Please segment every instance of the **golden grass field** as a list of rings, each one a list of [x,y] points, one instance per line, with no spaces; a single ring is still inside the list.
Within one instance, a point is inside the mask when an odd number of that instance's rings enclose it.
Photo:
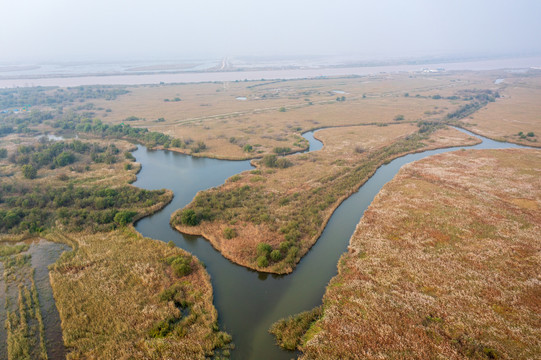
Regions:
[[[503,79],[501,92],[504,96],[496,102],[488,104],[486,108],[482,109],[466,121],[472,125],[467,127],[475,132],[491,138],[518,143],[530,146],[541,147],[541,82],[538,76],[508,76]],[[516,134],[520,132],[526,133],[533,132],[536,136],[522,138]]]
[[[338,274],[330,281],[323,299],[323,316],[311,325],[301,341],[302,359],[404,358],[413,359],[535,359],[541,355],[541,287],[539,283],[541,218],[541,154],[538,150],[467,150],[433,156],[405,166],[392,181],[385,185],[365,213],[350,241],[348,251],[338,262]]]
[[[199,155],[233,159],[255,158],[272,151],[273,147],[289,147],[293,150],[300,150],[294,145],[300,132],[323,127],[380,123],[392,123],[396,115],[404,115],[404,121],[433,120],[441,119],[464,104],[464,100],[447,98],[471,90],[488,90],[501,92],[501,98],[487,106],[487,112],[505,109],[516,117],[489,117],[490,124],[483,125],[484,110],[464,120],[464,126],[476,124],[474,129],[489,137],[502,138],[507,135],[512,142],[515,127],[504,125],[511,121],[522,121],[529,125],[518,131],[537,131],[539,121],[529,116],[537,114],[537,90],[541,82],[538,72],[526,74],[514,74],[503,71],[488,71],[484,72],[456,72],[429,74],[413,73],[378,75],[348,78],[335,78],[275,81],[261,81],[141,86],[129,87],[130,93],[119,97],[114,102],[102,100],[94,101],[96,107],[111,110],[98,112],[98,116],[111,123],[120,123],[130,116],[137,116],[140,120],[128,122],[134,126],[141,126],[177,137],[207,143],[207,149]],[[252,153],[242,151],[245,144],[255,145]],[[503,83],[494,84],[495,79],[505,78]],[[182,101],[165,101],[177,97]],[[335,101],[344,95],[346,101]],[[432,99],[436,95],[440,95],[442,99]],[[247,100],[236,100],[243,96]],[[163,117],[163,122],[156,121]],[[489,126],[492,132],[486,131]]]
[[[108,233],[86,234],[70,234],[50,233],[48,239],[69,243],[77,250],[70,253],[65,253],[53,267],[50,275],[57,307],[62,321],[64,342],[69,352],[68,359],[106,358],[117,359],[169,358],[202,359],[213,352],[214,347],[222,347],[231,340],[228,335],[218,331],[217,322],[217,313],[212,303],[213,294],[209,276],[198,260],[179,248],[169,246],[161,241],[144,238],[132,229],[128,228]],[[192,272],[188,275],[178,278],[164,260],[176,254],[191,257]],[[190,304],[188,314],[182,314],[172,301],[165,301],[159,297],[165,289],[180,286],[183,300]],[[165,337],[152,338],[148,332],[159,322],[169,318],[178,319],[178,330]]]

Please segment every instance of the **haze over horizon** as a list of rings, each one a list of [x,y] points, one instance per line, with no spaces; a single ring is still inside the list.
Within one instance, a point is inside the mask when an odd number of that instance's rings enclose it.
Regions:
[[[443,3],[424,0],[404,1],[390,0],[381,2],[340,0],[331,4],[320,0],[294,2],[282,0],[265,3],[242,0],[227,2],[215,0],[204,0],[196,2],[157,0],[151,2],[138,0],[112,2],[104,0],[78,2],[63,0],[22,0],[1,3],[0,10],[4,16],[0,25],[0,63],[19,63],[61,61],[108,61],[213,58],[228,56],[270,56],[301,57],[310,55],[369,59],[432,56],[487,56],[511,54],[528,55],[541,53],[541,43],[538,38],[541,28],[538,17],[541,12],[541,2],[533,0],[497,1],[480,0],[474,2],[462,0]]]

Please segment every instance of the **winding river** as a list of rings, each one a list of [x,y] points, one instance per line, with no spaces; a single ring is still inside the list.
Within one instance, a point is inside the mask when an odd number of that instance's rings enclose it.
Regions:
[[[273,275],[250,270],[235,264],[224,258],[204,238],[182,234],[172,229],[169,224],[171,215],[174,211],[187,205],[198,191],[221,185],[228,177],[251,168],[249,161],[228,161],[193,157],[168,151],[151,151],[140,145],[133,154],[143,167],[134,185],[147,189],[167,188],[173,190],[175,196],[172,202],[161,211],[138,222],[135,227],[142,235],[167,242],[172,241],[178,246],[192,253],[205,263],[211,276],[214,293],[214,304],[218,311],[220,327],[232,335],[236,347],[232,354],[232,359],[288,359],[296,357],[296,353],[281,350],[274,344],[274,339],[268,332],[270,325],[278,319],[310,309],[321,304],[326,285],[337,272],[337,263],[340,255],[346,251],[351,236],[364,212],[385,183],[391,180],[403,165],[435,154],[457,150],[464,147],[457,147],[427,151],[400,157],[383,166],[354,194],[341,204],[332,216],[320,238],[290,275]],[[483,139],[482,143],[466,148],[481,149],[519,148],[524,146],[494,141],[458,128],[467,134]],[[318,151],[323,145],[313,137],[313,131],[302,135],[310,141],[310,151]]]

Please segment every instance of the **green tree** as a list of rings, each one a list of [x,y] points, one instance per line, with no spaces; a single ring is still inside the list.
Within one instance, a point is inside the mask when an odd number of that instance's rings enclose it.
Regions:
[[[23,165],[22,167],[22,171],[25,178],[30,179],[35,179],[37,176],[37,170],[30,164],[26,165]]]
[[[185,225],[191,226],[195,226],[199,224],[200,221],[197,215],[193,209],[186,209],[182,211],[181,216],[181,223]]]
[[[133,219],[137,212],[131,211],[119,211],[119,212],[115,214],[114,219],[115,223],[120,224],[118,225],[124,226],[132,222]]]

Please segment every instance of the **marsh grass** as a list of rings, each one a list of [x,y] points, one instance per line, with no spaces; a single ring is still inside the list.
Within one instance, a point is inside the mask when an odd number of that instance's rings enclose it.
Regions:
[[[323,314],[321,306],[314,309],[291,316],[286,319],[279,320],[272,325],[269,332],[275,336],[277,344],[281,347],[287,350],[295,350],[301,347],[306,339],[305,335],[309,332],[310,327],[314,325],[316,321],[320,319]]]
[[[492,359],[539,358],[541,351],[538,270],[541,264],[536,250],[539,246],[541,195],[541,156],[537,150],[469,150],[436,155],[405,166],[392,181],[386,184],[365,213],[350,241],[348,252],[342,256],[338,264],[338,275],[329,282],[323,300],[324,314],[304,336],[302,359],[352,358],[352,354],[364,358],[433,358],[434,354],[449,359]]]
[[[44,360],[48,359],[45,343],[43,322],[37,290],[34,278],[34,270],[31,266],[29,254],[25,254],[29,248],[28,244],[7,245],[3,244],[0,247],[1,258],[4,268],[4,279],[6,286],[6,303],[1,305],[6,312],[6,323],[1,325],[5,328],[7,335],[7,360],[30,359],[39,359]],[[16,287],[17,291],[13,291]]]
[[[212,289],[208,275],[199,261],[184,251],[161,242],[141,237],[131,227],[109,233],[49,234],[50,239],[76,244],[75,250],[62,256],[50,271],[54,294],[62,323],[65,344],[70,351],[68,358],[95,357],[118,358],[203,358],[212,354],[215,348],[229,348],[230,338],[220,331],[217,325],[217,314],[212,302]],[[187,265],[191,271],[185,271]]]

